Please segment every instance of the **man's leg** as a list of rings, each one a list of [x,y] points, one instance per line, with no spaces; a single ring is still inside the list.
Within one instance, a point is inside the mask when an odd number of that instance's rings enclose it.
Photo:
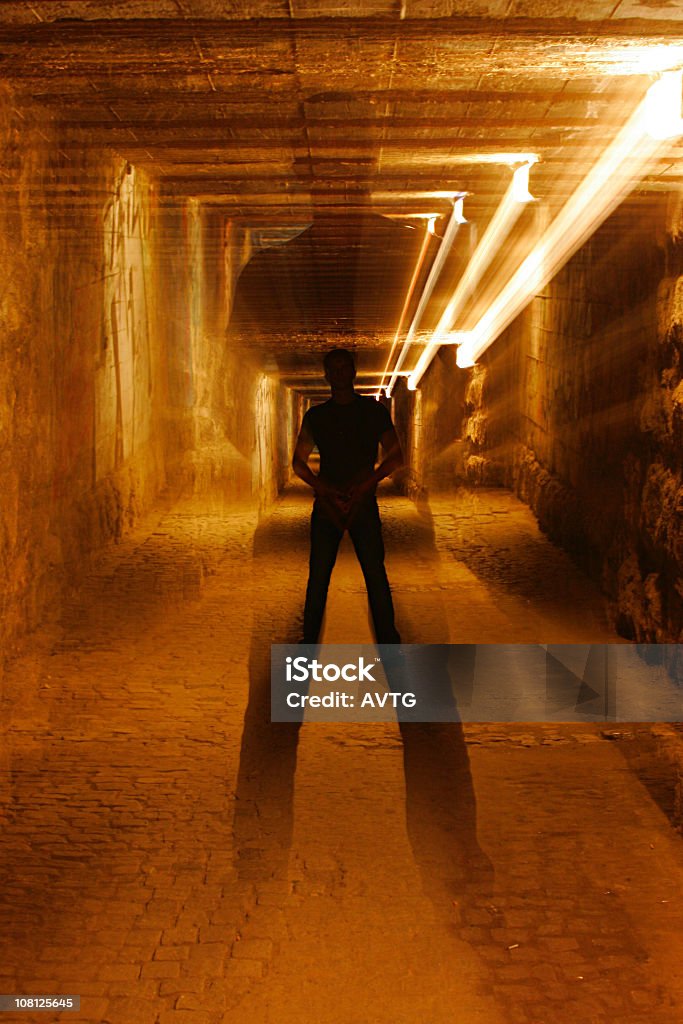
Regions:
[[[365,579],[377,643],[383,644],[399,644],[401,640],[394,623],[394,611],[392,598],[384,564],[384,548],[379,511],[374,499],[358,510],[349,531]]]
[[[343,534],[335,525],[320,512],[314,504],[311,520],[309,574],[304,612],[303,643],[317,644],[321,629],[330,578],[335,563],[340,542]]]

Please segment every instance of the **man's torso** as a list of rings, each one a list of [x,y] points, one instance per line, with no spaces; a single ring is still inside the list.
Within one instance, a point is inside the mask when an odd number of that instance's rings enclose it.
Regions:
[[[340,488],[346,488],[366,478],[373,472],[377,458],[379,440],[386,431],[392,428],[391,416],[385,406],[371,398],[356,395],[351,403],[343,404],[330,400],[309,410],[304,421],[320,453],[320,475],[327,483]]]

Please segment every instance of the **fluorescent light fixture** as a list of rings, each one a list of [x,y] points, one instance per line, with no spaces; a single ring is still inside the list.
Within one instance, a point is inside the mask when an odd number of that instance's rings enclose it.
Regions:
[[[480,164],[505,165],[525,163],[537,155],[525,152],[486,152],[476,151],[455,153],[449,148],[425,151],[406,148],[387,152],[382,161],[383,165],[399,166],[407,164],[411,166],[419,165],[436,166],[464,166]],[[401,196],[414,195],[437,197],[447,197],[449,193],[442,191],[401,192]],[[383,191],[372,193],[373,199],[391,197],[392,193]]]
[[[460,368],[470,368],[475,365],[475,360],[468,354],[469,350],[465,343],[467,340],[467,335],[471,332],[461,332],[463,336],[461,342],[461,346],[458,350],[456,358],[457,364]]]
[[[387,397],[390,397],[397,377],[412,343],[412,340],[425,310],[445,261],[454,241],[461,224],[466,222],[463,212],[464,194],[460,194],[458,198],[454,200],[453,208],[445,231],[408,331],[404,340],[400,354],[386,390]],[[398,331],[394,342],[397,343],[399,333]]]
[[[683,46],[670,44],[656,45],[631,46],[609,50],[604,55],[605,66],[604,73],[608,75],[627,75],[660,73],[674,69],[683,63]]]
[[[683,133],[683,122],[681,118],[682,88],[681,72],[671,72],[664,75],[649,88],[644,101],[647,121],[647,132],[653,139],[662,140],[674,137]]]
[[[515,201],[519,203],[525,203],[536,200],[529,190],[529,173],[531,165],[529,162],[515,169],[513,176],[512,187],[512,194]]]
[[[529,192],[529,170],[532,163],[526,163],[515,170],[510,184],[459,281],[428,343],[420,356],[408,382],[409,390],[415,390],[439,347],[450,334],[453,324],[490,263],[500,244],[507,235],[518,218],[524,205],[534,198]]]
[[[463,211],[464,197],[461,196],[455,200],[454,208],[453,212],[458,224],[464,224],[468,222],[464,215]]]
[[[538,154],[526,152],[501,152],[487,154],[481,153],[465,154],[450,158],[455,162],[466,164],[490,164],[512,166],[523,164],[532,164],[538,161]],[[383,190],[372,193],[371,200],[400,200],[417,198],[446,199],[453,200],[464,195],[461,191],[445,190],[413,190],[393,191]]]
[[[451,331],[440,336],[438,340],[439,346],[448,345],[456,345],[458,346],[464,343],[469,337],[470,331],[457,330],[459,331]],[[412,372],[406,375],[408,376],[412,376]]]
[[[410,220],[408,219],[428,220],[442,216],[444,214],[437,212],[428,212],[426,213],[397,213],[389,214],[387,213],[381,214],[384,218],[392,220]]]
[[[423,265],[431,237],[434,235],[434,228],[436,217],[430,217],[426,227],[421,247],[406,296],[385,368],[375,396],[379,399],[390,366],[400,338],[404,322],[421,269]],[[390,390],[387,388],[387,397],[390,397]]]
[[[671,135],[671,130],[676,126],[675,134],[683,134],[683,121],[680,116],[683,72],[668,72],[652,85],[631,117],[566,202],[537,244],[493,301],[471,332],[470,337],[457,351],[458,366],[469,366],[478,359],[489,346],[595,231],[631,190],[645,168]],[[665,128],[668,135],[663,139],[652,134],[652,126],[660,134]]]
[[[682,134],[681,103],[683,71],[665,73],[654,83],[629,119],[567,200],[535,246],[493,300],[457,352],[458,367],[472,366],[488,347],[522,311],[534,295],[550,281],[573,254],[583,245],[633,188],[654,156],[664,147],[666,139]],[[416,384],[415,372],[411,383]]]

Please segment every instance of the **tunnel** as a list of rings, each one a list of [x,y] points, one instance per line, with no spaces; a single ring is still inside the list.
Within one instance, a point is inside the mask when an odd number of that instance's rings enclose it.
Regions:
[[[683,606],[683,8],[671,0],[3,0],[0,4],[0,723],[0,1008],[11,1022],[126,1024],[673,1024],[683,1020],[683,737],[681,733]],[[425,656],[423,678],[446,680],[449,714],[421,719],[272,714],[273,651],[294,658],[302,643],[369,657],[387,642],[397,665]],[[369,571],[355,483],[325,481],[326,438],[309,427],[348,410],[373,423],[363,509],[378,508]],[[320,633],[305,624],[316,516],[329,498],[336,556]],[[371,575],[383,558],[396,622],[381,637]],[[631,666],[614,702],[598,685],[612,663]],[[356,371],[339,391],[328,356]],[[339,427],[335,459],[357,444]],[[539,714],[528,696],[539,669]]]

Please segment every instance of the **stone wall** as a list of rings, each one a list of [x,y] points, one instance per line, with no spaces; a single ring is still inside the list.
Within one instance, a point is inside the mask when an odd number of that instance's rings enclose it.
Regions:
[[[225,339],[236,278],[250,254],[249,239],[218,215],[205,212],[192,200],[169,211],[161,207],[153,185],[137,169],[110,154],[59,146],[59,127],[24,114],[8,91],[0,95],[0,133],[3,144],[3,188],[0,194],[0,538],[1,603],[0,652],[10,654],[21,636],[34,628],[49,608],[57,610],[66,588],[77,586],[92,553],[123,535],[165,488],[182,489],[232,504],[242,502],[264,509],[286,477],[285,442],[293,415],[292,399],[248,352],[231,347]]]
[[[623,636],[643,642],[678,642],[683,636],[683,264],[683,234],[679,209],[663,200],[645,220],[627,204],[587,243],[495,344],[470,375],[468,424],[477,423],[476,431],[470,430],[466,462],[478,461],[485,482],[498,480],[514,487],[535,512],[548,535],[569,550],[602,587],[610,600],[615,624]]]
[[[36,624],[46,606],[56,600],[66,584],[76,580],[90,551],[119,536],[164,484],[163,453],[157,428],[164,398],[159,368],[165,354],[155,330],[151,271],[154,243],[149,214],[153,200],[148,182],[122,161],[91,151],[86,155],[62,151],[51,125],[31,123],[6,92],[0,98],[0,132],[2,136],[4,181],[0,202],[0,263],[4,283],[0,295],[0,563],[3,578],[0,645],[7,654],[18,637]],[[78,182],[78,190],[63,187],[66,181]]]

